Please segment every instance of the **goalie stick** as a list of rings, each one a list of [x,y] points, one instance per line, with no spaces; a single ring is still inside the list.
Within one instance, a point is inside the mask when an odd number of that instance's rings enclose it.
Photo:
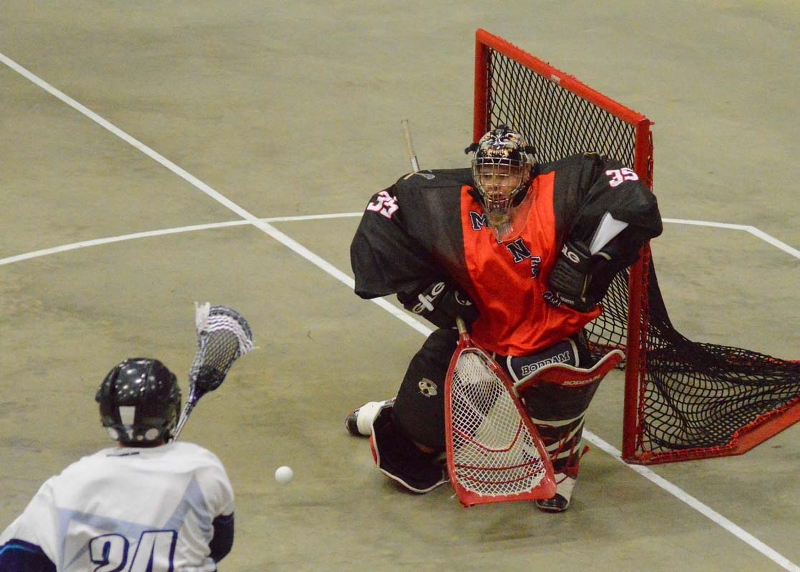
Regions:
[[[403,129],[406,146],[413,172],[415,173],[419,171],[420,169],[416,154],[413,149],[408,119],[401,120],[401,125]]]
[[[217,389],[223,382],[228,372],[236,360],[253,349],[252,333],[246,320],[236,310],[223,306],[212,306],[207,301],[204,305],[196,303],[195,322],[198,347],[192,364],[189,370],[189,392],[187,401],[182,411],[172,439],[177,440],[189,416],[198,402],[204,395]]]
[[[510,501],[548,499],[556,494],[556,485],[551,462],[535,427],[520,402],[507,375],[487,353],[473,342],[462,319],[458,318],[459,343],[451,361],[445,381],[445,428],[447,464],[451,483],[460,502],[466,507],[477,504]]]

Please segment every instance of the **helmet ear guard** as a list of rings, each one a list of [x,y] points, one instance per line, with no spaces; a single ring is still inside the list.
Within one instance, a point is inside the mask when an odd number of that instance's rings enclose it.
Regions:
[[[178,420],[181,404],[181,395],[176,376],[160,361],[147,358],[131,358],[117,365],[107,374],[98,391],[95,398],[99,405],[101,421],[113,439],[127,445],[143,446],[156,445],[170,440]]]

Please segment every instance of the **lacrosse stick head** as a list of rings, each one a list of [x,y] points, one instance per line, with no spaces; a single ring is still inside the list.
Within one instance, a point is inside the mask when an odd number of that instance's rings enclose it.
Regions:
[[[196,327],[198,348],[189,371],[189,398],[195,401],[205,394],[215,390],[221,385],[234,362],[253,349],[252,332],[245,318],[233,309],[223,306],[214,306],[207,303],[200,305],[196,303]]]
[[[189,394],[173,435],[173,440],[177,440],[195,406],[202,396],[217,389],[224,381],[228,372],[236,360],[253,349],[252,333],[246,320],[236,310],[223,306],[212,306],[208,303],[202,304],[195,303],[196,308],[195,321],[198,348],[189,371]]]

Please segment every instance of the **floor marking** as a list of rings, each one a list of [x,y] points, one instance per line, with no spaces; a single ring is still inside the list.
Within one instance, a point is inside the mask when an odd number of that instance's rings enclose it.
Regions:
[[[231,221],[165,229],[135,233],[113,237],[88,240],[35,251],[0,259],[0,266],[39,257],[82,248],[129,240],[226,227],[247,225],[252,223],[247,220]],[[800,259],[800,251],[793,248],[752,226],[713,222],[672,219],[666,219],[662,222],[699,226],[704,226],[746,231],[795,257]],[[353,212],[349,213],[338,213],[275,217],[261,219],[264,223],[304,221],[362,217],[363,212]]]
[[[245,220],[211,225],[200,225],[150,233],[141,233],[74,244],[90,246],[134,238],[161,235],[215,227],[249,224],[261,230],[352,289],[355,285],[352,278],[266,222],[271,219],[259,219],[200,180],[101,117],[0,53],[0,61],[32,82],[139,150]],[[785,569],[794,572],[800,572],[800,568],[774,550],[707,506],[646,467],[624,463],[619,452],[605,441],[586,431],[588,440],[633,470],[702,514]],[[406,312],[381,299],[371,300],[424,335],[429,335],[432,330],[412,317]],[[754,228],[697,221],[684,221],[688,224],[734,228],[751,232],[784,250],[798,258],[798,251]],[[54,253],[81,247],[68,245],[38,252]],[[26,255],[0,259],[0,264],[7,264],[10,259],[24,260]],[[297,220],[291,216],[279,220]],[[664,219],[665,222],[676,222],[676,219]],[[323,219],[328,215],[320,215]]]
[[[147,231],[117,236],[83,241],[35,251],[0,259],[0,266],[43,256],[94,246],[143,238],[227,227],[250,225],[250,221],[242,220],[196,225],[151,231]],[[363,213],[358,213],[350,213],[281,217],[261,219],[265,222],[277,222],[300,221],[352,217],[360,217]]]
[[[800,567],[728,519],[712,509],[702,502],[644,466],[627,464],[622,460],[621,452],[592,433],[584,429],[584,435],[588,441],[614,458],[624,465],[650,481],[693,509],[699,512],[786,570],[794,572],[800,571]]]
[[[796,258],[800,259],[800,250],[794,248],[788,245],[753,226],[703,221],[662,218],[663,222],[690,225],[712,227],[745,231],[791,255]]]

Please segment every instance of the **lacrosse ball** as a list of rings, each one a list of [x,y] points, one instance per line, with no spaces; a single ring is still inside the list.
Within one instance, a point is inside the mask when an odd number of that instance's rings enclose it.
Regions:
[[[288,466],[280,466],[275,472],[275,478],[278,483],[283,484],[287,484],[292,480],[293,476],[293,470]]]

